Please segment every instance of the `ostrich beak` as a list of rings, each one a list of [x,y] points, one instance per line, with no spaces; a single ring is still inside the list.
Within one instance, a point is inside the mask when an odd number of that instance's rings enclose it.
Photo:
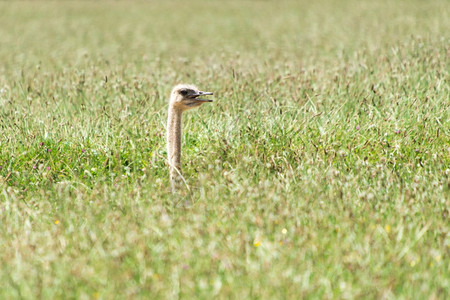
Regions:
[[[190,98],[197,101],[202,102],[213,102],[213,100],[207,99],[202,99],[197,97],[208,95],[213,95],[213,93],[212,92],[208,92],[198,91],[197,93],[190,95],[189,99]]]

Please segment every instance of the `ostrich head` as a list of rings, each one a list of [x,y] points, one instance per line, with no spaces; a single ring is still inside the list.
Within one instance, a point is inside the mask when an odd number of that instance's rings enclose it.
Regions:
[[[170,105],[182,111],[185,111],[199,106],[203,104],[208,102],[212,102],[212,100],[199,98],[206,95],[213,95],[213,92],[205,92],[201,91],[194,85],[181,84],[176,86],[172,90],[170,100]]]

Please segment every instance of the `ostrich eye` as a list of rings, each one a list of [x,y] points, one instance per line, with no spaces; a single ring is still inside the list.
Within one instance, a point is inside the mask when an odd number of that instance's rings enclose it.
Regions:
[[[188,91],[184,89],[180,91],[180,94],[184,96],[186,96],[188,93]]]

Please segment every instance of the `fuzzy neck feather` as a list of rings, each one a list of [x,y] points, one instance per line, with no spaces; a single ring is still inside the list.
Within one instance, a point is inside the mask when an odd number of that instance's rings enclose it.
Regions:
[[[181,148],[182,126],[182,110],[171,105],[170,104],[168,112],[167,135],[167,149],[170,175],[172,190],[174,190],[179,183],[181,175]]]

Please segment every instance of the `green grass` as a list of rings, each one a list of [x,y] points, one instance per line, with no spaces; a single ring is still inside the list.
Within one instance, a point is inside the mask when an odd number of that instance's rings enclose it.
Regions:
[[[0,280],[0,299],[86,299],[187,298],[260,299],[339,298],[448,299],[450,292],[450,245],[449,222],[450,192],[450,102],[449,95],[450,7],[448,1],[318,1],[249,1],[23,2],[0,2]],[[165,127],[168,95],[172,86],[181,82],[194,83],[204,90],[215,91],[214,102],[184,116],[183,171],[190,191],[171,195],[165,148]]]

